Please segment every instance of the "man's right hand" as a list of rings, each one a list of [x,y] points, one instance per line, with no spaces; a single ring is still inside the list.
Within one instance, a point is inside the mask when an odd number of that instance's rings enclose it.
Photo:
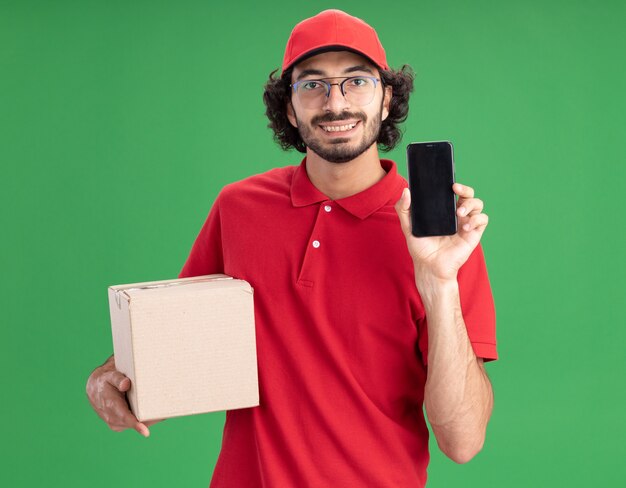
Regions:
[[[147,427],[159,421],[139,422],[130,410],[126,398],[126,392],[130,389],[131,383],[130,379],[115,369],[114,356],[111,356],[104,364],[93,371],[87,381],[86,390],[89,401],[97,414],[112,429],[118,433],[131,427],[146,438],[151,434]]]

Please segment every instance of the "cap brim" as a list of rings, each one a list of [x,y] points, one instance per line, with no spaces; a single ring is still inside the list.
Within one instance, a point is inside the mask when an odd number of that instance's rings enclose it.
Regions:
[[[323,46],[315,48],[305,53],[290,63],[287,67],[282,69],[282,73],[289,69],[293,67],[297,64],[309,58],[322,53],[327,52],[332,52],[347,51],[352,52],[359,55],[363,57],[379,69],[383,70],[387,68],[380,65],[368,56],[361,52],[355,49],[348,47],[340,45],[331,45],[327,46]]]

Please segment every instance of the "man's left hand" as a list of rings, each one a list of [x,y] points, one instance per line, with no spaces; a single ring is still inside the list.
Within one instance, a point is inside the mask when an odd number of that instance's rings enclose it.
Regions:
[[[456,182],[451,189],[459,196],[456,208],[458,227],[456,234],[449,236],[414,237],[411,232],[410,206],[411,200],[409,188],[405,189],[400,199],[395,205],[407,242],[408,248],[417,271],[427,274],[434,278],[442,280],[456,280],[458,270],[467,260],[477,245],[488,223],[488,216],[482,212],[484,204],[480,199],[474,197],[474,189]]]

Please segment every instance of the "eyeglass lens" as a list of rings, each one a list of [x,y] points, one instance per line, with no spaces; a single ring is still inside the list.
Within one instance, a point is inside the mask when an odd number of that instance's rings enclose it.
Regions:
[[[322,106],[326,102],[326,98],[330,95],[330,91],[334,85],[338,85],[345,99],[351,104],[361,106],[369,104],[373,100],[375,92],[377,79],[369,77],[351,77],[345,79],[339,83],[331,83],[325,80],[302,80],[294,84],[295,91],[302,105],[308,108],[316,108]]]

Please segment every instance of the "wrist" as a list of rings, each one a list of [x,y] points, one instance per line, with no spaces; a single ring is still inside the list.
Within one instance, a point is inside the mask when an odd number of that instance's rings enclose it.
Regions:
[[[437,306],[438,303],[449,303],[449,296],[458,295],[458,283],[456,277],[450,278],[445,278],[427,273],[419,273],[416,268],[415,279],[416,285],[424,306],[427,311]]]

